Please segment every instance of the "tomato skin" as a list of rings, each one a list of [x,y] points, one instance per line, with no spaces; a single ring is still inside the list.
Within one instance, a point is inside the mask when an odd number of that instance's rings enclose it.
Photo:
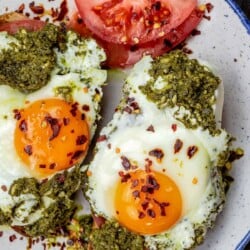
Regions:
[[[94,35],[88,30],[83,22],[75,26],[71,25],[72,29],[84,36],[91,36],[96,39],[100,46],[104,47],[107,57],[106,66],[111,67],[119,67],[123,68],[132,65],[141,59],[143,55],[148,54],[154,57],[161,55],[164,53],[169,51],[185,40],[188,36],[200,22],[202,18],[204,13],[196,8],[185,21],[175,29],[171,30],[167,35],[161,38],[154,41],[142,44],[136,45],[127,45],[111,43],[102,40]],[[70,21],[71,24],[75,23],[75,21]]]
[[[180,25],[191,13],[197,7],[197,0],[163,0],[159,1],[153,0],[148,1],[144,0],[135,0],[137,1],[128,0],[75,0],[78,10],[86,25],[95,35],[104,41],[120,44],[127,44],[131,45],[144,43],[156,40],[168,33],[173,29]]]
[[[14,34],[21,28],[23,28],[29,31],[35,31],[40,29],[43,28],[46,23],[42,21],[38,20],[26,19],[25,16],[23,20],[18,20],[9,22],[1,23],[0,26],[0,31],[6,31],[10,34]]]

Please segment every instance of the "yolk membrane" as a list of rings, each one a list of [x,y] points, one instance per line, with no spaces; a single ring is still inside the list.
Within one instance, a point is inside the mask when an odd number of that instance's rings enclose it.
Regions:
[[[125,227],[134,232],[144,235],[150,235],[160,233],[165,231],[175,224],[181,216],[182,210],[182,200],[180,192],[175,182],[166,175],[162,173],[153,171],[149,172],[142,170],[136,170],[136,171],[128,173],[129,177],[124,180],[122,180],[118,183],[115,195],[115,205],[117,220]]]
[[[76,104],[71,104],[59,99],[46,99],[36,101],[30,104],[24,109],[20,111],[20,119],[17,120],[14,137],[14,141],[17,154],[32,172],[34,176],[43,178],[55,173],[58,171],[67,169],[77,163],[81,162],[86,154],[89,144],[89,129],[84,117],[78,109]]]

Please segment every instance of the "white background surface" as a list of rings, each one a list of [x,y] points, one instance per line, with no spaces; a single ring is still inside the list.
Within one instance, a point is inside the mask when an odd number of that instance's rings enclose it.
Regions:
[[[210,15],[211,21],[204,19],[198,29],[201,31],[201,35],[190,39],[188,43],[188,48],[192,49],[193,53],[191,56],[202,59],[212,65],[215,71],[223,80],[225,87],[225,100],[223,116],[223,126],[238,139],[235,145],[243,147],[245,151],[245,156],[235,164],[232,173],[235,180],[228,194],[228,199],[225,208],[218,218],[217,222],[214,229],[209,231],[206,240],[202,246],[198,247],[198,250],[233,250],[244,236],[250,229],[250,124],[250,37],[234,12],[224,0],[210,0],[214,7]],[[103,113],[104,117],[102,123],[103,125],[112,118],[112,114],[115,106],[118,103],[120,94],[120,85],[112,81],[104,90]],[[19,250],[26,249],[27,244],[25,239],[19,240],[20,236],[16,235],[18,239],[9,244],[9,237],[8,233],[4,232],[4,236],[0,238],[0,250]],[[0,0],[0,12],[5,12],[5,7],[9,6],[9,10],[16,9],[23,2],[27,4],[31,1],[14,1]],[[49,5],[60,6],[61,0],[50,1]],[[33,249],[45,249],[41,244],[37,244]],[[47,3],[47,0],[41,0],[34,3]],[[72,4],[73,0],[69,2],[69,8],[74,8]],[[58,246],[54,249],[60,249]],[[205,2],[201,0],[200,3]]]

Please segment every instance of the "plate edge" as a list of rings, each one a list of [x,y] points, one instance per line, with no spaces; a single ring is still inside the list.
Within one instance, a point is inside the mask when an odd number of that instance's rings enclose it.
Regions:
[[[238,16],[240,19],[242,23],[245,27],[247,31],[248,34],[250,34],[250,20],[248,18],[237,3],[236,4],[235,0],[226,0],[226,1]]]

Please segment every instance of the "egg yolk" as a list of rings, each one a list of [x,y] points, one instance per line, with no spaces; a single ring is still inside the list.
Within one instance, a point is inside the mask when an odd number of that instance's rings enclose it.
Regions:
[[[38,100],[28,105],[25,109],[21,110],[16,125],[14,137],[15,148],[18,155],[31,171],[34,176],[39,177],[46,177],[58,171],[67,169],[77,163],[81,162],[86,154],[89,143],[89,130],[88,125],[85,120],[85,116],[78,110],[77,103],[71,104],[59,99],[47,99],[45,100]]]
[[[165,231],[177,222],[181,215],[182,211],[182,201],[180,192],[176,184],[167,176],[159,172],[152,171],[148,173],[148,172],[141,170],[138,170],[124,174],[120,182],[118,183],[115,195],[115,205],[117,220],[124,226],[130,230],[143,235],[156,234]]]

